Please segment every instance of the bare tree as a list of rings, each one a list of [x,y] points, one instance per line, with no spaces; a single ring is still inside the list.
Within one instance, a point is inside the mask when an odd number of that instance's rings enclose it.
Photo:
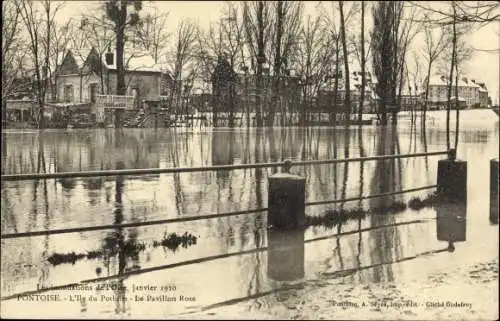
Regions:
[[[405,6],[403,5],[400,10],[400,26],[395,30],[398,38],[397,45],[397,59],[395,63],[398,69],[398,73],[396,75],[397,79],[395,83],[399,85],[397,104],[401,108],[401,100],[402,90],[405,83],[410,81],[407,77],[405,80],[405,74],[406,58],[410,45],[417,34],[420,33],[422,25],[418,22],[416,22],[419,14],[419,9],[412,6]]]
[[[394,71],[393,61],[395,56],[394,47],[395,41],[392,29],[396,18],[394,4],[387,2],[380,2],[374,5],[372,12],[374,24],[373,30],[371,35],[372,39],[373,63],[374,71],[377,78],[377,84],[375,90],[380,99],[378,113],[380,120],[383,125],[387,124],[387,105],[395,103],[395,96],[393,90],[395,87],[393,75]]]
[[[138,44],[147,51],[154,57],[155,63],[158,63],[159,57],[163,55],[166,48],[167,47],[170,34],[165,28],[166,20],[167,22],[168,13],[162,14],[159,13],[157,8],[155,7],[153,13],[146,14],[137,24],[134,29],[135,43]]]
[[[347,47],[348,45],[346,39],[346,20],[344,16],[344,1],[338,1],[340,16],[340,34],[342,46],[344,62],[345,80],[344,112],[347,114],[350,114],[350,80],[349,63]]]
[[[72,53],[78,55],[81,60],[85,61],[87,58],[88,49],[94,48],[101,58],[107,50],[110,50],[112,44],[116,38],[116,34],[104,23],[106,19],[104,15],[99,18],[96,16],[91,16],[83,15],[79,25],[75,27],[76,30],[72,33],[72,37],[70,41],[70,48],[75,49]],[[105,72],[103,64],[101,62],[98,66],[98,72],[100,80],[101,90],[102,94],[109,92],[109,84],[105,82],[104,72]],[[85,76],[81,72],[81,77]]]
[[[243,19],[246,41],[251,57],[251,67],[256,75],[256,111],[255,116],[256,120],[256,124],[259,128],[263,126],[263,117],[262,119],[264,97],[263,92],[263,73],[264,69],[263,64],[269,61],[265,54],[266,50],[270,43],[272,22],[271,15],[271,3],[260,0],[258,1],[245,1],[243,4]]]
[[[124,59],[124,52],[126,39],[125,34],[127,26],[135,26],[140,21],[138,12],[142,9],[142,0],[108,0],[104,5],[106,16],[109,20],[116,36],[116,56],[117,78],[117,82],[116,95],[125,95],[126,91]],[[134,11],[130,12],[128,10],[128,5],[133,5]]]
[[[317,95],[318,91],[323,83],[332,62],[332,55],[331,48],[334,40],[330,36],[327,28],[322,26],[320,17],[313,18],[309,15],[306,20],[305,25],[301,28],[300,39],[295,56],[295,68],[302,81],[302,93],[303,99],[300,114],[300,123],[303,127],[307,121],[307,111],[311,110],[313,97]]]
[[[450,69],[448,86],[447,99],[446,127],[447,146],[447,150],[450,150],[450,118],[451,102],[451,98],[453,79],[453,73],[455,68],[456,60],[455,62],[456,56],[457,41],[456,22],[456,8],[454,0],[451,5],[453,12],[453,22],[452,27],[453,25],[452,31],[453,29],[452,38],[452,48]],[[458,97],[455,97],[455,100],[458,104]],[[458,107],[457,110],[458,112]]]
[[[435,15],[434,23],[441,26],[446,25],[450,26],[454,24],[486,24],[497,21],[500,21],[500,7],[498,3],[493,1],[455,1],[455,11],[449,11],[444,4],[442,7],[437,7],[433,4],[429,4],[425,2],[415,1],[407,1],[413,5]],[[426,19],[420,21],[425,23]]]
[[[423,23],[424,31],[424,45],[422,49],[423,56],[427,63],[425,83],[425,96],[423,104],[422,113],[422,125],[425,126],[426,112],[427,112],[429,92],[430,80],[432,71],[432,67],[434,63],[440,56],[445,48],[448,46],[450,38],[446,36],[446,29],[433,27],[430,19],[427,14]]]
[[[23,59],[22,53],[26,51],[21,50],[21,45],[19,37],[19,31],[21,19],[20,14],[20,8],[15,0],[11,0],[2,2],[2,83],[2,118],[6,121],[6,105],[7,97],[12,93],[14,83],[17,73],[19,58]]]
[[[52,33],[50,39],[44,38],[44,46],[48,46],[49,53],[48,74],[49,86],[52,100],[57,100],[57,79],[56,75],[59,70],[59,68],[62,63],[64,58],[64,54],[70,46],[72,35],[74,31],[73,28],[74,24],[71,18],[66,23],[58,24],[54,21],[51,21],[51,27]]]
[[[53,33],[52,26],[54,26],[55,15],[62,6],[49,0],[45,0],[41,2],[33,2],[25,0],[20,0],[18,4],[24,27],[29,37],[28,46],[28,54],[34,66],[35,76],[35,85],[34,89],[38,107],[36,118],[39,129],[44,127],[44,109],[46,92],[49,86],[49,79],[48,70],[50,63],[50,46]]]
[[[212,23],[206,31],[202,31],[199,27],[196,33],[196,40],[195,53],[194,57],[198,66],[199,71],[198,78],[204,82],[208,84],[210,81],[210,77],[214,69],[217,62],[217,58],[219,47],[219,42],[217,33],[217,29],[216,25]]]
[[[459,80],[465,73],[465,63],[472,57],[473,51],[472,47],[463,38],[465,34],[472,29],[466,24],[453,23],[451,27],[451,48],[445,48],[440,59],[438,69],[442,73],[448,66],[449,72],[447,94],[447,115],[446,119],[447,131],[447,149],[451,148],[450,133],[450,113],[453,103],[455,103],[456,115],[456,123],[455,150],[458,144],[459,112],[459,103],[458,86]],[[452,11],[458,12],[454,1],[451,4]],[[451,98],[454,90],[454,97],[453,101]]]
[[[361,71],[361,77],[360,98],[358,112],[358,120],[360,121],[362,120],[362,116],[365,98],[366,84],[367,84],[366,79],[366,60],[368,59],[370,51],[370,46],[368,46],[368,50],[366,50],[365,35],[365,6],[366,6],[365,2],[361,2],[361,16],[360,37],[359,46],[360,50],[355,50],[356,53],[359,53],[357,56],[360,63]],[[353,44],[357,44],[355,40]],[[358,47],[355,45],[354,48]]]
[[[339,83],[343,76],[340,66],[341,58],[341,34],[338,28],[338,23],[336,20],[336,14],[338,10],[338,6],[335,5],[335,2],[331,2],[331,14],[328,13],[328,10],[319,7],[319,10],[323,11],[322,18],[322,22],[325,27],[325,37],[327,37],[330,45],[330,49],[331,56],[329,57],[330,61],[329,68],[325,78],[329,80],[334,79],[333,93],[329,95],[329,121],[332,126],[337,119],[338,109],[338,99]]]
[[[197,26],[194,23],[188,20],[181,20],[177,28],[175,41],[173,50],[171,53],[173,57],[173,61],[170,65],[174,81],[173,88],[170,94],[170,108],[175,108],[176,116],[181,102],[183,90],[183,81],[192,80],[194,76],[193,70],[194,64]],[[186,73],[188,74],[183,80],[183,77]]]
[[[409,68],[406,62],[406,76],[409,94],[411,99],[411,92],[417,99],[422,88],[419,88],[421,83],[422,83],[421,78],[421,61],[419,56],[416,51],[412,51],[412,63]],[[411,117],[411,121],[413,125],[416,118],[416,109],[418,104],[412,104]]]
[[[273,126],[278,99],[281,99],[281,78],[287,71],[291,52],[297,40],[300,27],[303,9],[302,3],[295,1],[289,1],[287,2],[277,1],[274,6],[276,22],[271,30],[272,35],[271,40],[271,46],[272,52],[268,54],[274,56],[273,69],[273,94],[267,117],[267,126]]]
[[[397,121],[397,114],[400,108],[400,100],[402,88],[404,81],[404,69],[407,50],[411,42],[419,30],[416,17],[418,12],[412,7],[405,6],[403,1],[386,2],[384,1],[376,4],[373,10],[374,28],[372,34],[373,62],[375,74],[377,78],[376,92],[381,99],[378,113],[382,124],[387,124],[387,111],[392,113],[393,122]],[[389,105],[391,110],[386,110]]]

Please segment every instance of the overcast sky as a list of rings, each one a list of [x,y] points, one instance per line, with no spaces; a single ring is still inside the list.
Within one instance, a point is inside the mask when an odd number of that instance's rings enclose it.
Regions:
[[[467,38],[470,44],[477,49],[487,50],[485,51],[475,51],[471,60],[467,63],[466,68],[467,76],[480,82],[485,82],[489,90],[489,94],[493,99],[494,103],[498,101],[500,86],[500,54],[497,49],[500,48],[500,23],[496,22],[488,25],[469,35]],[[221,16],[224,5],[223,1],[144,1],[145,7],[153,5],[158,8],[160,12],[169,12],[168,23],[169,32],[175,31],[176,27],[180,20],[187,18],[196,20],[202,28],[207,28],[211,22],[217,22]],[[68,1],[58,14],[58,20],[63,21],[71,17],[77,17],[84,13],[90,13],[98,8],[101,3],[94,1]],[[318,11],[316,8],[318,1],[313,1],[309,2],[304,2],[304,17],[308,14],[316,15]],[[418,46],[422,45],[421,39],[416,38],[413,45]],[[369,11],[366,16],[370,16]]]

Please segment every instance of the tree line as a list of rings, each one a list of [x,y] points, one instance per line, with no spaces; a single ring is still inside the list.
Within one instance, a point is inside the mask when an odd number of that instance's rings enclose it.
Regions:
[[[15,88],[15,81],[23,70],[32,70],[35,85],[32,89],[38,108],[39,127],[43,127],[43,114],[47,92],[55,93],[57,72],[68,49],[88,49],[92,47],[101,55],[110,50],[116,51],[117,73],[116,95],[126,94],[125,72],[128,61],[123,57],[132,57],[130,50],[148,52],[157,63],[165,65],[173,80],[169,96],[169,105],[181,107],[183,99],[192,92],[195,83],[204,83],[203,91],[210,92],[210,78],[221,56],[225,58],[234,72],[254,77],[254,106],[245,105],[246,120],[249,125],[251,109],[254,109],[256,126],[273,126],[277,114],[287,110],[287,106],[283,102],[283,87],[289,77],[295,77],[300,80],[301,101],[297,112],[300,124],[305,124],[310,120],[315,98],[321,89],[332,91],[328,109],[329,121],[334,122],[338,113],[349,115],[357,113],[360,118],[367,96],[368,72],[376,79],[373,86],[377,100],[377,115],[383,125],[392,117],[394,122],[400,107],[403,90],[415,95],[425,92],[421,114],[426,116],[430,77],[437,72],[447,71],[449,88],[447,110],[451,109],[452,86],[464,73],[465,64],[474,51],[465,38],[474,30],[499,19],[498,3],[489,1],[432,3],[405,1],[350,2],[336,1],[314,3],[314,14],[306,14],[305,3],[300,1],[258,1],[224,2],[219,20],[210,22],[209,28],[202,28],[196,21],[181,19],[174,31],[168,28],[169,12],[161,12],[153,3],[137,0],[114,0],[104,1],[92,11],[63,20],[60,16],[61,9],[69,4],[63,1],[51,1],[7,0],[2,3],[2,107],[5,112],[6,100]],[[360,76],[359,95],[351,96],[353,86],[350,75],[354,73]],[[341,90],[343,94],[342,106],[337,98]],[[101,92],[105,91],[101,73]]]

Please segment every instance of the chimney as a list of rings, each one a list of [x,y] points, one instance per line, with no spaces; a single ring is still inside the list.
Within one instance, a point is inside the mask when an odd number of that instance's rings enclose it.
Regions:
[[[475,79],[471,79],[471,82],[475,84],[475,82],[476,84]]]
[[[113,65],[114,63],[114,53],[113,53],[109,51],[106,53],[105,54],[105,61],[107,65]]]

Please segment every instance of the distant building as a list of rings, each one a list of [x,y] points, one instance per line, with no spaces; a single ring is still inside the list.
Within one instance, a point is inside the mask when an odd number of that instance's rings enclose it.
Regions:
[[[488,92],[484,83],[478,83],[473,79],[470,80],[464,77],[458,81],[458,100],[461,101],[466,108],[479,107],[487,107],[488,103]],[[427,104],[429,110],[436,109],[445,109],[448,101],[448,78],[445,76],[435,76],[430,78],[429,85],[428,101]],[[453,82],[453,87],[451,96],[455,100],[455,83]],[[421,95],[425,98],[425,92]]]
[[[488,95],[488,91],[485,85],[485,83],[478,83],[479,87],[479,101],[480,107],[484,107],[482,108],[488,107],[489,103]]]
[[[275,75],[263,74],[262,77],[262,85],[260,94],[257,90],[257,74],[242,73],[237,74],[236,89],[237,102],[239,111],[245,111],[248,106],[250,112],[255,112],[257,96],[260,95],[264,108],[274,99],[279,106],[276,110],[278,113],[280,108],[285,108],[288,110],[297,110],[301,100],[301,91],[300,78],[295,76],[287,75],[280,75],[278,91],[275,85],[277,79]],[[267,110],[263,110],[264,114]]]
[[[336,112],[343,112],[346,94],[344,77],[340,74],[338,82],[337,95],[336,99],[334,99],[334,95],[335,77],[327,77],[317,93],[317,103],[320,110],[324,112],[329,112],[332,105],[336,107]],[[376,81],[370,72],[366,72],[365,81],[365,92],[362,112],[365,113],[375,112],[376,110],[378,96],[376,94],[374,88]],[[359,109],[362,81],[362,71],[353,71],[351,74],[349,79],[351,108],[351,113],[357,113]]]

